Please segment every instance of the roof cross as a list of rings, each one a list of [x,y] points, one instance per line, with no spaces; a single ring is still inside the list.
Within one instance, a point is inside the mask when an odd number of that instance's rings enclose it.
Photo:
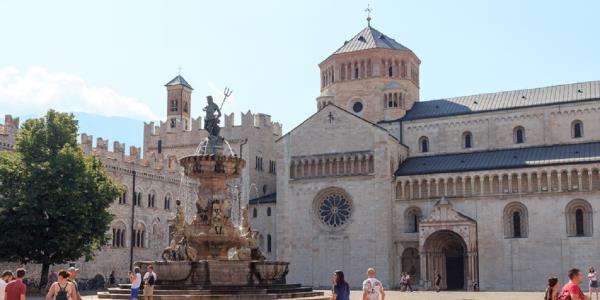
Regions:
[[[371,7],[370,9],[370,4],[368,4],[367,9],[366,7],[365,12],[367,12],[367,20],[369,28],[370,26],[370,22],[372,18],[371,17],[371,13],[373,9]]]

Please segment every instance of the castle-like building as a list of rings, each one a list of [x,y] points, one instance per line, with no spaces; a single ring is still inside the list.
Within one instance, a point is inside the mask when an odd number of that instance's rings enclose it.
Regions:
[[[375,267],[386,287],[399,287],[401,273],[410,273],[414,284],[427,290],[438,272],[442,277],[442,289],[539,290],[544,286],[544,277],[551,275],[562,277],[572,267],[583,269],[598,262],[600,189],[600,126],[600,81],[595,81],[426,101],[420,101],[420,60],[414,52],[369,25],[320,63],[321,89],[316,101],[317,112],[286,134],[265,114],[242,113],[240,126],[234,124],[234,115],[225,116],[221,132],[233,150],[248,162],[240,181],[233,184],[242,205],[249,204],[252,227],[260,232],[259,243],[269,258],[291,262],[289,281],[328,288],[333,270],[344,270],[351,285],[359,287],[367,267]],[[94,262],[81,264],[86,276],[126,270],[132,229],[131,205],[137,205],[133,219],[135,259],[157,259],[169,240],[169,229],[175,198],[193,201],[194,185],[181,180],[176,159],[193,152],[208,133],[201,128],[201,118],[191,118],[192,87],[179,75],[167,84],[167,121],[145,125],[143,150],[131,146],[128,156],[123,153],[125,145],[115,142],[111,152],[107,140],[98,139],[94,148],[91,136],[82,135],[81,148],[87,153],[99,156],[109,173],[127,191],[110,207],[115,216],[111,230],[113,244],[103,248]],[[8,116],[0,131],[0,149],[12,149],[19,121]],[[187,202],[188,218],[193,214],[193,203]],[[134,170],[137,177],[136,190],[132,191]]]
[[[94,145],[92,136],[81,134],[80,147],[84,153],[99,157],[108,175],[125,190],[111,206],[110,210],[114,216],[109,233],[112,237],[111,244],[102,248],[91,262],[72,262],[80,268],[82,278],[92,278],[99,273],[106,277],[114,270],[119,279],[126,278],[130,260],[130,247],[134,248],[133,261],[144,260],[160,260],[163,249],[168,246],[175,226],[170,222],[174,217],[177,200],[182,200],[189,223],[195,214],[196,186],[193,182],[184,179],[178,164],[178,158],[194,153],[199,145],[209,134],[202,128],[202,118],[190,118],[193,88],[180,74],[167,83],[167,120],[157,125],[151,122],[144,125],[144,148],[129,146],[129,154],[125,153],[125,144],[115,141],[111,150],[107,139],[97,138]],[[225,116],[221,135],[227,140],[232,151],[248,162],[240,179],[233,183],[230,190],[234,194],[239,208],[260,201],[259,206],[249,205],[252,212],[251,223],[253,229],[259,231],[259,245],[268,259],[275,258],[276,233],[274,219],[274,202],[263,200],[275,198],[275,161],[276,157],[275,140],[281,136],[282,126],[278,123],[272,122],[269,115],[249,112],[241,114],[241,124],[235,125],[233,113]],[[4,125],[0,125],[0,150],[14,150],[15,140],[19,127],[19,119],[6,114]],[[28,266],[30,275],[39,272],[39,266]]]
[[[414,52],[369,25],[320,63],[321,91],[316,104],[318,111],[278,140],[279,156],[277,162],[277,259],[291,262],[290,280],[314,286],[330,286],[331,272],[343,269],[351,286],[359,286],[367,267],[375,267],[381,280],[389,287],[399,287],[401,274],[406,271],[421,288],[431,288],[436,272],[442,275],[442,289],[472,289],[477,286],[487,290],[540,290],[547,275],[555,275],[562,279],[571,267],[585,268],[598,263],[600,190],[600,113],[600,81],[596,81],[426,101],[419,101],[420,82],[419,59]]]

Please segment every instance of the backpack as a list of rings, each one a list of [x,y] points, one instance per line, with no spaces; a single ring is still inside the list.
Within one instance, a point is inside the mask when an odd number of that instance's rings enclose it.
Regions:
[[[564,290],[559,294],[558,299],[559,300],[571,300],[571,298],[569,292],[568,292]]]
[[[151,272],[149,276],[148,275],[147,283],[149,286],[153,286],[155,283],[155,278],[153,274]]]
[[[64,287],[64,288],[59,285],[61,284],[58,284],[59,290],[56,294],[55,296],[55,300],[68,300],[68,294],[66,289],[69,284],[68,282]]]

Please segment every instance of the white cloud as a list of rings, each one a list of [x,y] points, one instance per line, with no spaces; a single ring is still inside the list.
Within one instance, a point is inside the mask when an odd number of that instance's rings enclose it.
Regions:
[[[118,116],[141,120],[152,120],[160,118],[151,111],[149,106],[134,98],[121,95],[107,87],[90,87],[81,77],[72,74],[58,73],[51,73],[43,68],[29,68],[23,73],[13,67],[0,68],[0,112],[16,115],[38,115],[43,114],[49,109],[70,112],[83,112],[107,116]]]

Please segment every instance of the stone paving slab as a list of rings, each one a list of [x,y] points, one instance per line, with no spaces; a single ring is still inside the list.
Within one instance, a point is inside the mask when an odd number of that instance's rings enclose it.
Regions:
[[[386,300],[398,299],[399,300],[536,300],[543,299],[543,292],[445,292],[443,291],[438,293],[427,291],[408,292],[390,291],[386,291]],[[362,300],[362,291],[352,291],[350,299],[353,300]],[[332,292],[328,291],[324,291],[326,296],[330,296]]]
[[[442,292],[438,293],[426,291],[409,292],[387,291],[386,294],[386,300],[467,300],[536,300],[543,299],[543,292]],[[362,295],[361,291],[351,291],[351,300],[362,300]],[[98,300],[98,298],[94,295],[82,296],[83,300]],[[35,297],[27,297],[28,300],[42,300],[44,297],[37,296]],[[325,296],[330,296],[332,292],[324,290]]]

